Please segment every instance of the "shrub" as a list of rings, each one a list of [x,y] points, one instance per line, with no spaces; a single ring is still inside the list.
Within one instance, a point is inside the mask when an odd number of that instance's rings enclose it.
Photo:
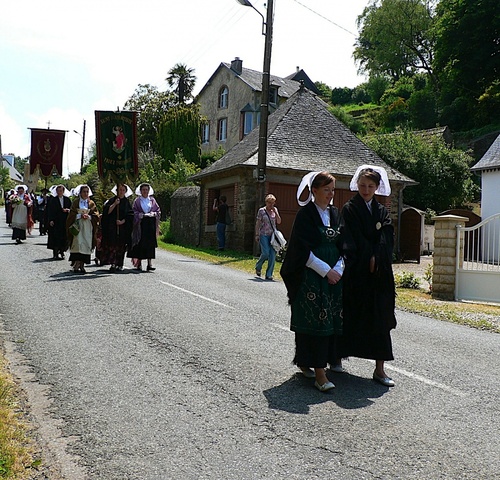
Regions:
[[[424,279],[428,282],[429,286],[429,292],[432,292],[433,271],[433,264],[429,264],[426,268],[424,274]]]
[[[420,287],[420,279],[410,272],[403,272],[395,274],[395,282],[396,286],[400,288],[417,289]]]
[[[175,243],[174,240],[170,227],[170,218],[167,218],[166,220],[160,223],[160,240],[166,243]]]

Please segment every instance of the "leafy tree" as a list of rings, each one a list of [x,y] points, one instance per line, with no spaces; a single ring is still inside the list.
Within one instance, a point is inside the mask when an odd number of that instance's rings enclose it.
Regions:
[[[159,152],[162,157],[166,160],[166,169],[174,160],[179,149],[181,149],[187,161],[196,165],[200,165],[201,147],[201,140],[200,136],[201,122],[198,105],[178,105],[170,110],[165,117],[160,126],[158,138]]]
[[[435,70],[439,72],[445,103],[449,104],[453,98],[463,96],[478,99],[500,76],[500,2],[496,0],[440,0],[436,8],[436,24],[435,28],[436,36],[434,66]],[[451,96],[450,102],[445,99],[447,95]]]
[[[134,93],[126,102],[124,106],[125,110],[139,111],[137,123],[138,148],[151,148],[156,149],[159,126],[164,116],[175,103],[175,97],[173,93],[169,92],[160,92],[157,87],[149,84],[139,84]]]
[[[430,208],[439,212],[447,209],[461,206],[470,201],[477,195],[478,187],[473,181],[469,166],[472,158],[464,152],[460,150],[449,148],[441,138],[427,139],[420,135],[407,131],[398,130],[396,134],[365,137],[364,142],[378,154],[386,163],[418,182],[418,185],[406,188],[403,193],[405,203],[424,210]]]
[[[371,102],[371,97],[368,92],[366,83],[362,83],[353,89],[352,94],[352,102],[356,104],[366,104]]]
[[[332,89],[331,99],[332,105],[346,105],[352,102],[352,90],[348,87],[337,87]]]
[[[15,156],[14,161],[14,168],[22,175],[24,175],[24,170],[25,166],[29,161],[29,157],[22,158],[18,156]]]
[[[386,76],[378,74],[374,74],[376,75],[371,75],[366,85],[366,89],[369,95],[370,95],[371,101],[377,104],[380,104],[380,100],[383,95],[385,91],[391,85],[390,79]]]
[[[500,79],[499,81],[495,81],[486,89],[485,93],[480,96],[478,100],[478,112],[477,117],[480,122],[484,124],[491,123],[500,123]]]
[[[189,68],[184,64],[179,63],[169,70],[166,80],[168,84],[173,90],[176,96],[177,102],[179,104],[184,104],[188,99],[192,99],[193,95],[192,94],[195,86],[196,78],[193,68]]]
[[[10,175],[9,168],[0,165],[0,188],[5,192],[10,189],[14,187],[14,182],[10,179]]]
[[[355,46],[354,57],[358,63],[361,73],[368,73],[372,76],[377,75],[386,75],[396,80],[409,73],[424,71],[433,76],[432,62],[434,41],[433,32],[433,19],[431,6],[429,0],[373,0],[364,10],[357,20],[359,33]]]
[[[182,151],[179,149],[175,155],[175,159],[171,164],[168,172],[167,173],[167,179],[173,184],[180,186],[185,186],[193,183],[188,180],[190,176],[191,176],[198,172],[201,169],[193,163],[188,162],[184,157]]]
[[[331,87],[324,83],[316,80],[315,85],[316,87],[320,93],[320,95],[321,99],[328,103],[329,102],[331,101],[332,91]]]
[[[436,94],[435,94],[434,90],[429,88],[430,89],[418,90],[413,92],[408,100],[409,119],[413,128],[418,129],[426,129],[435,127],[438,119],[437,110]]]

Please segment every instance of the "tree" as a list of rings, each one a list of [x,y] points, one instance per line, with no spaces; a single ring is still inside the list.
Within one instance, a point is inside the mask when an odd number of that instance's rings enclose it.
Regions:
[[[179,149],[175,155],[174,161],[171,164],[168,172],[167,173],[167,179],[172,183],[178,186],[185,186],[190,184],[189,178],[200,170],[195,164],[187,161],[183,155],[181,150]]]
[[[429,0],[374,0],[364,10],[357,20],[359,35],[355,45],[354,58],[359,64],[360,72],[372,75],[387,75],[396,80],[409,73],[424,71],[433,77],[432,65],[434,40],[433,33],[433,19],[431,6]]]
[[[322,82],[316,80],[315,85],[316,87],[320,93],[320,95],[321,99],[328,103],[329,102],[331,101],[332,89],[326,84]]]
[[[380,104],[380,100],[383,95],[385,91],[390,85],[390,80],[387,76],[376,74],[371,76],[366,84],[366,89],[373,103]]]
[[[500,78],[500,2],[496,0],[440,0],[436,10],[436,36],[434,65],[436,72],[439,70],[445,104],[449,104],[453,98],[462,96],[471,97],[477,100],[494,82]],[[447,94],[451,97],[449,102],[446,98]]]
[[[10,179],[10,173],[9,168],[0,165],[0,189],[2,189],[4,193],[5,192],[12,188],[14,186],[14,182]]]
[[[348,87],[337,87],[332,89],[331,97],[331,101],[333,105],[344,105],[348,104],[352,102],[352,96],[353,90]]]
[[[181,150],[185,159],[189,162],[199,166],[201,153],[201,139],[200,135],[201,125],[201,120],[198,105],[179,105],[169,110],[162,122],[159,130],[158,141],[159,153],[166,161],[165,169],[168,170],[169,166],[174,160],[179,149]]]
[[[169,92],[160,92],[157,87],[149,84],[139,84],[132,96],[125,102],[124,109],[138,112],[137,129],[137,142],[139,147],[147,149],[149,148],[156,149],[157,145],[157,138],[160,124],[163,118],[170,108],[174,106],[175,102],[175,97],[173,93]]]
[[[178,104],[184,104],[187,99],[192,99],[192,93],[194,89],[196,80],[196,76],[194,76],[194,68],[189,68],[184,64],[179,63],[169,70],[166,80],[169,86],[174,89]]]
[[[470,170],[469,164],[473,159],[463,151],[449,148],[441,138],[427,139],[420,135],[407,131],[398,130],[396,134],[365,137],[364,142],[378,154],[386,163],[419,183],[418,185],[406,188],[403,193],[404,197],[404,202],[423,210],[429,208],[439,212],[447,209],[461,206],[473,200],[478,192],[478,186],[474,184]]]

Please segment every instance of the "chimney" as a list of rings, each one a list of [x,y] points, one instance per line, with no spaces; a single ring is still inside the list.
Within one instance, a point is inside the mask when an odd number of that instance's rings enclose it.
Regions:
[[[231,61],[231,69],[237,73],[239,75],[241,75],[242,71],[242,61],[239,57],[235,57],[235,59]]]
[[[298,66],[296,66],[296,73],[299,73],[300,69],[300,67]]]

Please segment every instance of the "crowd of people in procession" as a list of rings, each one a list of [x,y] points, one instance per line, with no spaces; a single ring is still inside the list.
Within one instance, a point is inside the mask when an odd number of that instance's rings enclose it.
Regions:
[[[102,266],[108,265],[111,272],[123,271],[125,255],[130,258],[134,269],[143,270],[143,261],[147,262],[146,271],[156,270],[152,262],[155,258],[161,215],[160,207],[153,196],[154,192],[152,186],[147,183],[140,184],[135,191],[137,197],[131,205],[129,198],[133,192],[128,185],[119,183],[110,191],[114,196],[104,203],[102,214],[98,212],[95,202],[89,198],[93,195],[89,185],[80,185],[70,191],[63,185],[55,185],[49,189],[42,189],[40,196],[28,192],[27,185],[19,185],[7,193],[5,199],[6,221],[12,229],[12,239],[20,245],[32,231],[35,221],[39,220],[39,235],[47,235],[47,248],[52,251],[53,260],[63,260],[67,251],[73,272],[80,274],[86,274],[85,266],[91,263],[91,253],[95,250],[95,262]]]
[[[323,393],[335,387],[327,376],[328,371],[343,374],[342,360],[351,356],[375,360],[374,380],[387,387],[396,385],[384,370],[384,363],[393,359],[391,332],[396,326],[395,309],[395,287],[392,265],[394,231],[387,209],[375,199],[375,195],[389,196],[391,191],[386,171],[378,166],[364,165],[358,168],[350,183],[350,189],[358,193],[339,210],[333,204],[335,178],[328,172],[311,172],[304,176],[297,191],[297,200],[300,206],[295,219],[280,273],[286,287],[291,313],[290,329],[295,333],[295,355],[293,361],[305,377],[315,379],[314,386]],[[102,214],[98,213],[89,185],[80,185],[69,192],[64,185],[57,185],[35,197],[27,193],[27,186],[19,185],[6,196],[7,223],[12,227],[12,239],[21,244],[33,227],[32,211],[35,204],[39,207],[40,235],[48,234],[47,248],[53,251],[53,259],[64,259],[67,249],[74,273],[85,273],[85,266],[91,262],[91,253],[96,248],[96,260],[102,265],[109,265],[111,273],[123,270],[125,255],[132,260],[133,267],[142,271],[142,261],[147,260],[146,269],[152,272],[160,220],[160,208],[153,196],[154,192],[151,184],[143,183],[135,191],[137,196],[132,205],[128,199],[134,193],[126,184],[117,184],[112,191],[114,196],[105,202]],[[260,278],[263,265],[267,260],[266,280],[272,280],[275,263],[275,252],[271,244],[273,235],[281,222],[274,195],[267,194],[264,207],[258,210],[255,229],[255,240],[260,244],[261,254],[255,267],[255,274]],[[226,223],[227,209],[226,198],[221,197],[212,207],[218,214],[218,224]],[[225,229],[217,229],[219,251],[225,248]]]

